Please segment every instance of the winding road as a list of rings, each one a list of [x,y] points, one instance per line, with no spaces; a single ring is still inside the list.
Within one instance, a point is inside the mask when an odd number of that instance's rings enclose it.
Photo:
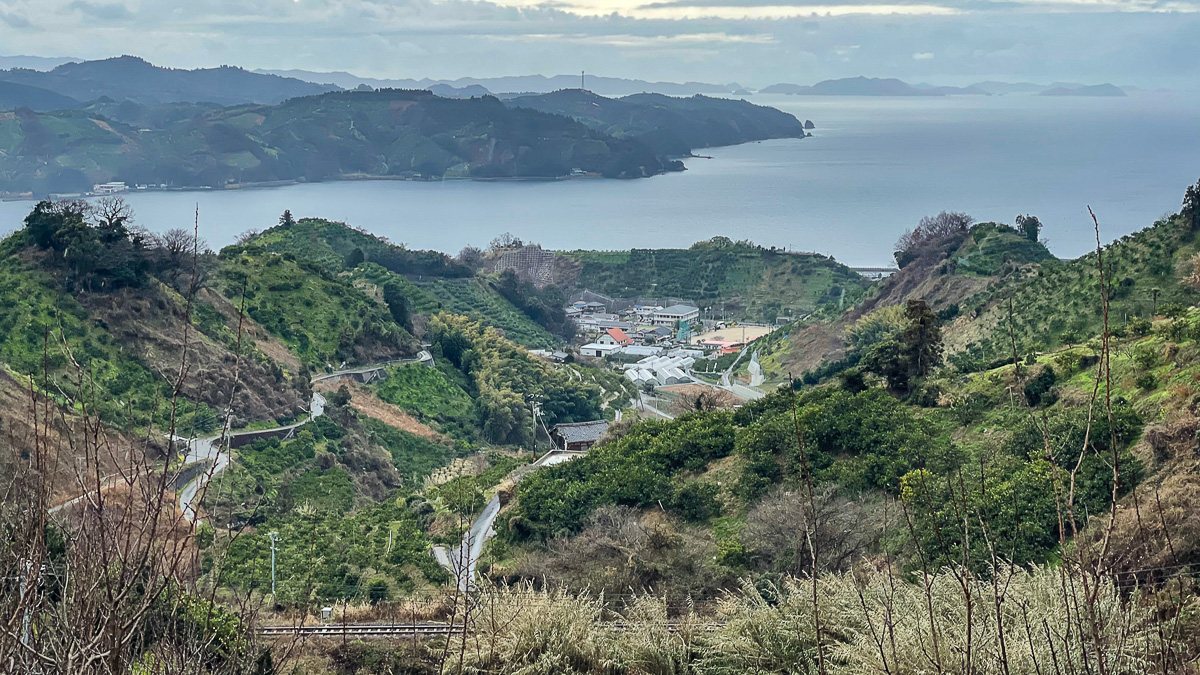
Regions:
[[[179,506],[186,520],[190,523],[194,523],[198,515],[197,500],[201,496],[203,488],[216,476],[227,468],[231,460],[228,448],[235,437],[247,435],[270,437],[281,435],[288,437],[299,427],[314,419],[323,415],[326,402],[321,394],[313,391],[308,417],[301,422],[267,429],[262,429],[226,434],[222,443],[222,434],[199,438],[173,437],[175,441],[186,443],[187,449],[183,465],[185,467],[199,463],[213,462],[212,468],[202,472],[179,491]]]
[[[226,469],[231,461],[228,446],[233,446],[233,440],[240,436],[274,437],[279,435],[288,436],[303,424],[323,415],[326,399],[319,393],[313,392],[307,418],[295,424],[225,434],[225,443],[221,443],[222,435],[189,438],[175,437],[174,441],[186,443],[187,451],[183,465],[188,466],[199,463],[213,462],[211,469],[202,472],[179,491],[179,508],[189,523],[195,522],[198,516],[197,500],[203,493],[203,488],[217,475]],[[398,359],[359,367],[343,369],[315,376],[310,380],[311,384],[351,377],[367,382],[377,378],[390,366],[417,363],[433,365],[433,357],[427,350],[423,350],[413,359]]]
[[[480,515],[464,535],[461,544],[451,549],[440,546],[433,546],[433,554],[438,563],[452,574],[457,580],[460,591],[467,592],[476,575],[477,564],[482,555],[484,545],[496,534],[493,526],[501,507],[498,493],[491,498]],[[515,482],[532,470],[569,461],[586,453],[557,450],[551,450],[528,466],[515,470],[521,473],[516,477]]]

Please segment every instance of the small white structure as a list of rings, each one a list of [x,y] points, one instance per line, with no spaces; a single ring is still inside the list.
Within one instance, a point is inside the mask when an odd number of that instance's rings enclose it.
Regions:
[[[622,352],[627,355],[645,357],[656,356],[662,353],[663,349],[659,347],[640,345],[630,345],[623,348]]]
[[[696,360],[692,356],[685,354],[672,356],[657,354],[648,356],[634,364],[627,365],[625,374],[628,379],[640,385],[646,382],[653,382],[658,385],[669,385],[690,383],[692,379],[687,373]]]
[[[99,184],[94,184],[93,187],[92,192],[97,195],[108,195],[128,191],[129,188],[125,182],[110,182],[109,183]]]
[[[610,345],[595,343],[591,343],[580,347],[580,354],[584,356],[599,357],[603,357],[620,349],[618,345]]]

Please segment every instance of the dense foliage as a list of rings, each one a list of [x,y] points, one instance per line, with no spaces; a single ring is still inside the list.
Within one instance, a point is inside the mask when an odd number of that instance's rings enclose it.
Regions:
[[[289,222],[282,220],[280,224],[252,237],[249,243],[269,251],[291,255],[297,259],[310,262],[329,273],[351,270],[366,261],[377,263],[394,274],[416,277],[437,277],[456,278],[472,276],[471,270],[438,251],[409,249],[402,244],[394,244],[383,238],[350,227],[345,224],[314,218],[301,218]]]
[[[542,326],[548,331],[566,340],[573,338],[575,334],[575,323],[566,317],[564,307],[567,303],[567,295],[555,285],[549,285],[539,289],[530,282],[521,280],[513,270],[509,269],[500,273],[493,286],[499,294],[519,309],[533,321]]]
[[[526,477],[518,487],[519,514],[511,518],[507,525],[512,536],[519,538],[540,538],[577,532],[583,527],[587,515],[600,504],[614,504],[643,507],[662,502],[689,515],[698,507],[692,502],[695,496],[685,488],[676,504],[672,477],[681,471],[702,469],[711,461],[732,454],[735,446],[735,427],[731,413],[695,413],[671,422],[642,422],[618,441],[593,448],[585,457],[541,470]]]
[[[685,298],[699,303],[717,313],[722,305],[729,314],[770,321],[782,316],[791,316],[812,311],[825,304],[840,309],[848,308],[862,296],[869,283],[860,275],[830,258],[816,254],[795,254],[717,237],[685,249],[634,249],[629,251],[603,252],[574,251],[562,254],[580,264],[576,285],[608,296],[631,298]]]
[[[316,181],[367,175],[424,178],[459,177],[560,177],[577,168],[613,177],[641,177],[683,167],[662,160],[652,148],[636,140],[615,138],[563,116],[509,107],[494,97],[443,99],[424,91],[387,90],[367,92],[339,92],[290,99],[276,105],[246,105],[207,110],[160,128],[141,128],[78,110],[37,113],[27,110],[0,118],[0,189],[18,191],[85,191],[93,183],[119,180],[134,183],[224,187],[228,184],[299,180]]]
[[[225,296],[240,303],[244,288],[245,306],[248,315],[280,338],[308,366],[320,368],[348,361],[367,363],[410,355],[415,352],[413,339],[409,333],[396,324],[391,313],[345,280],[299,262],[287,255],[270,252],[251,246],[246,248],[228,247],[221,252],[221,266],[215,282]]]
[[[475,407],[471,398],[458,384],[446,376],[441,370],[417,364],[388,367],[386,376],[377,386],[377,394],[382,399],[412,413],[422,421],[431,424],[440,431],[457,437],[472,438],[475,434]]]
[[[430,320],[427,336],[438,353],[469,378],[484,438],[490,442],[531,446],[535,435],[533,409],[539,409],[540,421],[549,427],[559,423],[594,420],[602,418],[600,386],[578,378],[565,369],[557,369],[529,355],[525,350],[501,336],[495,328],[484,326],[464,317],[440,314]]]
[[[683,156],[698,148],[721,146],[774,138],[803,138],[805,134],[803,124],[793,116],[770,107],[755,105],[743,100],[696,96],[680,98],[648,93],[628,96],[618,99],[607,98],[579,89],[564,89],[553,93],[518,97],[510,101],[509,105],[563,115],[576,119],[593,129],[622,138],[633,138],[648,145],[661,155]]]

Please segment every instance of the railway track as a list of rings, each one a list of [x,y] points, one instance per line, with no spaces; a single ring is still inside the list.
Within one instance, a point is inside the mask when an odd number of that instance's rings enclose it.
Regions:
[[[258,627],[258,634],[264,637],[433,637],[461,634],[463,626],[440,623],[395,623],[389,624],[369,623],[300,626],[290,625],[262,626]],[[636,630],[640,625],[623,622],[613,622],[615,628],[627,630]],[[702,630],[711,631],[722,624],[716,623],[694,625]],[[667,624],[668,630],[676,633],[683,625],[672,622]]]
[[[430,637],[460,634],[463,626],[440,623],[405,623],[383,624],[359,624],[335,624],[300,626],[292,625],[260,626],[257,631],[261,636],[268,637],[298,636],[303,637],[394,637],[398,636],[411,637]]]

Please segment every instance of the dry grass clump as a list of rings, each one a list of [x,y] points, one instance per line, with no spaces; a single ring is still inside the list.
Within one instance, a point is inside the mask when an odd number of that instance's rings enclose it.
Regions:
[[[445,663],[449,672],[472,673],[520,673],[524,675],[556,675],[562,673],[623,673],[621,654],[616,650],[618,630],[614,623],[606,620],[603,596],[535,591],[531,585],[487,589],[469,610],[468,621],[472,628],[471,634],[460,641],[450,640]]]
[[[865,566],[849,573],[822,575],[816,582],[822,629],[818,648],[811,578],[786,577],[779,586],[746,583],[721,601],[714,616],[690,609],[679,616],[662,597],[639,595],[620,616],[605,612],[603,596],[538,591],[529,585],[484,588],[469,612],[470,636],[447,645],[446,671],[458,673],[621,673],[655,675],[740,675],[744,673],[915,674],[919,673],[1038,674],[1181,672],[1165,652],[1181,653],[1179,617],[1186,612],[1163,614],[1141,593],[1108,580],[1067,574],[1062,567],[998,568],[991,578],[970,577],[955,569],[930,575],[928,583],[910,583],[885,570]]]

